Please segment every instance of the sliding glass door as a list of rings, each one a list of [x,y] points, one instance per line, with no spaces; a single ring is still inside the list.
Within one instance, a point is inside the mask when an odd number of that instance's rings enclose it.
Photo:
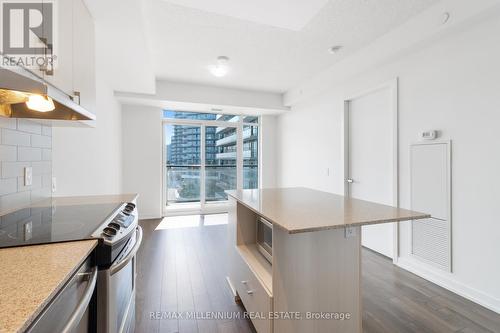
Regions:
[[[184,125],[166,124],[164,131],[165,135],[166,157],[166,198],[167,204],[200,202],[201,196],[201,133],[201,127],[192,125]]]
[[[227,127],[205,126],[205,200],[208,202],[223,201],[228,199],[225,190],[237,189],[237,127]]]
[[[257,188],[259,179],[258,162],[258,118],[237,116],[175,111],[164,111],[164,122],[163,126],[164,136],[164,189],[165,205],[170,208],[192,210],[204,209],[226,201],[227,197],[225,191],[241,188]]]

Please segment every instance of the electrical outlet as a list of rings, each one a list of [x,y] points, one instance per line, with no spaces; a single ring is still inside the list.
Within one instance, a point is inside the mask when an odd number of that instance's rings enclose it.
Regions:
[[[355,227],[345,227],[345,238],[352,238],[356,236],[356,231]]]
[[[55,193],[57,189],[56,178],[57,177],[52,177],[52,193]]]
[[[27,186],[31,186],[32,184],[33,176],[32,171],[32,167],[25,167],[24,170],[24,185]]]
[[[29,221],[24,224],[24,240],[26,241],[31,239],[32,237],[33,222],[31,221]]]

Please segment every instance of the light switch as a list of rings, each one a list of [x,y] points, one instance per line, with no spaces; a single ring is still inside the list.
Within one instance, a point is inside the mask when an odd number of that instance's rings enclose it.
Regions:
[[[27,186],[31,186],[32,184],[33,176],[32,171],[32,167],[25,167],[24,170],[24,185]]]
[[[24,240],[27,241],[31,239],[32,237],[32,231],[33,225],[32,221],[31,221],[24,223]]]
[[[57,189],[56,177],[52,177],[52,192],[55,193]]]

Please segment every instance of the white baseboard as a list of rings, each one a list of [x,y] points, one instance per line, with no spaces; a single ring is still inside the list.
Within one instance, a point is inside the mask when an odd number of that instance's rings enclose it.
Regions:
[[[462,283],[448,277],[450,273],[444,272],[438,272],[436,268],[427,267],[425,264],[418,262],[409,258],[399,257],[397,263],[395,263],[397,266],[404,269],[429,281],[442,287],[467,299],[493,311],[500,314],[500,299],[493,297],[473,288],[467,286]]]

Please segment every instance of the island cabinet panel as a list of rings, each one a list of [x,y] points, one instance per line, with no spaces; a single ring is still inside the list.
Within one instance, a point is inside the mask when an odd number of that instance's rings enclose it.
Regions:
[[[249,314],[253,324],[259,333],[272,333],[272,321],[269,316],[269,315],[272,310],[272,297],[270,297],[254,273],[249,268],[247,265],[242,265],[236,275],[236,278],[234,282],[238,294],[246,310]]]
[[[241,300],[254,326],[259,333],[272,333],[273,328],[273,324],[270,314],[273,308],[272,285],[272,270],[271,265],[258,251],[256,247],[256,231],[255,226],[257,219],[257,215],[252,211],[230,198],[229,203],[228,221],[229,243],[228,253],[229,259],[229,265],[228,280],[233,291],[237,299]]]
[[[346,238],[344,228],[309,233],[291,234],[280,228],[273,228],[273,303],[275,313],[299,313],[301,320],[274,318],[274,333],[327,332],[361,333],[361,313],[360,256],[360,227],[352,227],[355,231]],[[350,316],[348,320],[335,319],[336,315],[341,316]],[[307,319],[307,315],[313,315],[318,317]]]

